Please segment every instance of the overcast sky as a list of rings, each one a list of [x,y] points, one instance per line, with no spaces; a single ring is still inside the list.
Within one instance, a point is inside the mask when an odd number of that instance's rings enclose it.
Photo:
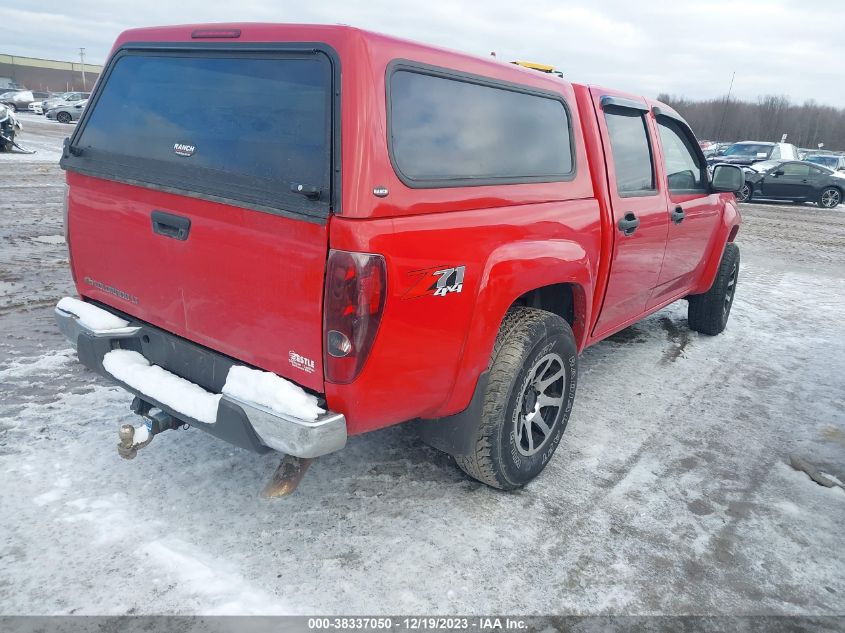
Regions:
[[[212,0],[69,0],[0,0],[0,52],[77,61],[79,47],[86,47],[86,62],[103,63],[115,37],[125,28],[166,24],[242,21],[343,23],[482,55],[495,51],[501,60],[524,59],[554,64],[572,81],[601,84],[651,96],[664,92],[698,99],[726,94],[733,70],[736,74],[733,95],[750,99],[766,94],[783,94],[800,103],[807,99],[845,108],[845,34],[845,0],[505,0],[461,1],[315,0],[292,2],[265,0],[237,0],[219,3]]]

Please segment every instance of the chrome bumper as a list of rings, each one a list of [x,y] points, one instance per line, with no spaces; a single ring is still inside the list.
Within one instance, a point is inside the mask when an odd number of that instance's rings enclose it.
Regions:
[[[76,315],[56,307],[55,312],[56,320],[60,331],[75,348],[78,346],[78,338],[82,334],[96,338],[118,339],[125,338],[131,338],[137,335],[142,328],[139,326],[128,326],[124,328],[120,328],[101,330],[93,329],[82,323]]]
[[[313,458],[342,449],[345,445],[347,437],[346,423],[344,414],[329,411],[312,421],[282,415],[258,404],[244,401],[225,394],[221,398],[242,409],[253,429],[265,445],[280,452],[302,458]],[[217,424],[221,423],[221,414],[219,410]]]
[[[211,425],[193,419],[156,401],[145,394],[117,380],[103,368],[102,361],[106,353],[116,348],[140,349],[140,342],[136,345],[132,344],[132,340],[139,341],[146,331],[151,334],[153,329],[146,325],[133,323],[125,327],[110,329],[93,329],[73,313],[56,307],[55,314],[58,328],[77,350],[81,363],[163,411],[182,421],[240,445],[229,438],[228,434],[241,434],[233,428],[246,423],[264,446],[296,457],[313,458],[339,450],[345,446],[347,435],[346,421],[344,414],[328,411],[312,421],[281,414],[257,403],[245,401],[225,394],[221,396],[215,423]],[[163,333],[155,328],[156,335],[179,339],[175,335]],[[206,351],[210,355],[217,355],[213,352]]]

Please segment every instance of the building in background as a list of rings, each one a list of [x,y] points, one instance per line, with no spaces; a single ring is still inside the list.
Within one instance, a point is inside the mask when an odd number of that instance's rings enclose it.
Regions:
[[[69,62],[43,59],[12,55],[0,54],[0,90],[19,88],[24,88],[32,90],[56,92],[91,90],[102,70],[102,66],[85,63],[84,68],[85,85],[83,85],[83,66],[78,62]]]

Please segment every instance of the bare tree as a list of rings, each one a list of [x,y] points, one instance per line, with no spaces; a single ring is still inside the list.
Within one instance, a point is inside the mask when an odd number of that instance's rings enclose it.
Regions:
[[[740,101],[726,97],[694,101],[681,96],[662,94],[657,98],[674,108],[687,120],[700,138],[724,141],[756,140],[761,141],[780,141],[783,134],[788,134],[787,140],[799,146],[814,149],[821,143],[829,150],[845,150],[845,110],[818,104],[812,100],[805,101],[802,105],[793,105],[787,97],[780,95],[765,95],[758,98],[756,102]]]

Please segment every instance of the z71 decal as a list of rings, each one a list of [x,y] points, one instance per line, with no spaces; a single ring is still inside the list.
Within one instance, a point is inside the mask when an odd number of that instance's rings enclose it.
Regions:
[[[409,273],[419,277],[415,284],[406,292],[404,298],[415,298],[430,295],[443,297],[450,293],[458,293],[462,292],[465,270],[465,265],[455,267],[441,266],[415,271]]]

